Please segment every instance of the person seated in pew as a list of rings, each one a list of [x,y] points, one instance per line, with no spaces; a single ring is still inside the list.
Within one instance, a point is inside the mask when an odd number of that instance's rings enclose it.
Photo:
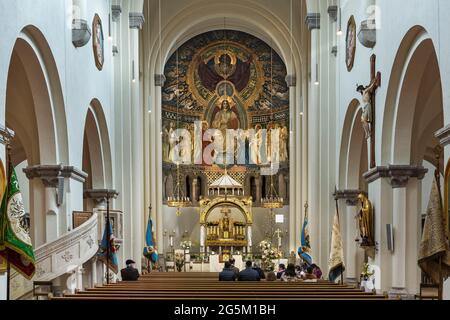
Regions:
[[[287,268],[281,277],[281,280],[285,282],[291,282],[298,281],[299,279],[296,273],[295,266],[294,264],[289,264]]]
[[[256,272],[257,271],[260,277],[260,279],[264,279],[266,278],[265,275],[264,271],[261,268],[259,264],[255,262],[253,268]]]
[[[277,273],[277,279],[281,279],[281,278],[284,273],[286,269],[285,265],[283,264],[279,264],[279,269]]]
[[[237,278],[238,276],[240,271],[239,268],[238,269],[235,265],[235,260],[234,258],[230,258],[229,261],[231,265],[231,268],[236,275]]]
[[[260,281],[260,277],[258,272],[252,268],[252,261],[247,261],[246,264],[246,269],[245,269],[239,273],[238,280],[239,281]]]
[[[303,280],[308,281],[317,281],[317,277],[316,276],[313,272],[313,270],[314,270],[312,266],[308,266],[305,274],[302,278]]]
[[[237,277],[237,276],[232,268],[232,266],[230,262],[228,261],[226,262],[225,262],[223,271],[219,273],[219,281],[235,281]]]
[[[322,272],[320,268],[315,264],[312,264],[311,266],[313,269],[313,273],[316,277],[317,279],[321,279],[322,277]]]
[[[135,262],[132,260],[130,259],[126,261],[126,268],[123,268],[121,271],[121,275],[122,281],[137,281],[139,277],[139,272],[135,267]]]
[[[277,277],[275,273],[276,272],[270,272],[267,274],[266,281],[271,281],[269,282],[276,281],[277,281]]]

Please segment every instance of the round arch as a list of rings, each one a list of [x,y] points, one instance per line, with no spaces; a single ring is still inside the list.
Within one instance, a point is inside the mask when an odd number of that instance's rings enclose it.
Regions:
[[[67,126],[64,101],[57,66],[48,43],[40,30],[34,26],[29,25],[20,32],[12,51],[8,76],[6,107],[5,111],[7,124],[14,128],[21,146],[16,146],[18,154],[23,153],[15,162],[27,159],[29,165],[62,163],[69,164]],[[30,116],[24,118],[24,114]],[[23,148],[22,153],[19,149]]]
[[[106,119],[104,115],[102,106],[99,100],[93,99],[88,108],[85,123],[83,150],[83,165],[90,174],[88,179],[89,187],[93,189],[99,189],[110,188],[112,185],[112,162],[111,149]]]
[[[203,225],[206,223],[208,216],[214,208],[222,206],[229,206],[237,208],[241,211],[245,218],[248,225],[251,225],[253,222],[252,215],[250,210],[245,202],[236,198],[230,198],[225,201],[222,199],[217,198],[212,200],[205,200],[201,201],[200,216],[200,224]]]
[[[262,40],[274,48],[286,64],[288,74],[293,74],[302,69],[303,63],[302,59],[303,53],[297,39],[290,36],[291,32],[287,23],[279,18],[258,2],[233,0],[221,3],[217,3],[206,0],[193,1],[176,15],[163,27],[161,39],[157,35],[150,45],[148,59],[145,64],[146,71],[157,70],[161,69],[175,50],[188,40],[198,35],[209,31],[226,29],[245,32]],[[224,24],[224,17],[233,17],[227,19]]]
[[[439,66],[433,41],[427,31],[422,26],[415,26],[409,30],[403,39],[395,59],[388,88],[383,121],[381,151],[383,164],[420,164],[424,158],[429,157],[429,146],[439,143],[432,134],[443,126],[443,112],[441,80]]]
[[[361,182],[362,174],[368,169],[367,160],[367,143],[361,123],[361,112],[360,103],[356,98],[349,103],[344,120],[340,151],[340,163],[339,161],[340,172],[343,173],[339,178],[339,183],[341,188],[352,189],[366,189],[362,187],[366,184]]]

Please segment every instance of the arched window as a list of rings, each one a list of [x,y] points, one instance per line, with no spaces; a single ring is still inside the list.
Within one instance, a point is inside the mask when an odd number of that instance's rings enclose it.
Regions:
[[[192,197],[191,188],[191,178],[188,176],[186,176],[185,193],[186,197],[190,198]]]

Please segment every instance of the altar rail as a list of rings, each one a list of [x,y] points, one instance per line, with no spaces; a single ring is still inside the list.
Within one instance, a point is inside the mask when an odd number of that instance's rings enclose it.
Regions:
[[[51,281],[65,274],[71,274],[75,269],[91,259],[95,255],[98,250],[99,236],[98,228],[99,222],[99,216],[95,211],[86,222],[54,241],[43,245],[34,250],[36,262],[36,272],[34,277],[31,282],[15,271],[11,273],[11,299],[19,299],[33,290],[33,281]]]

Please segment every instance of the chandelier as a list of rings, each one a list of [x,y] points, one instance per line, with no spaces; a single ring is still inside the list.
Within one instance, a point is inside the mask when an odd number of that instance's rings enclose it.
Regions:
[[[169,196],[167,199],[167,205],[170,207],[177,208],[176,214],[180,217],[181,213],[180,209],[183,208],[190,206],[191,203],[190,198],[185,196],[182,190],[181,185],[179,179],[177,179],[177,182],[174,191],[174,196]]]
[[[184,208],[190,206],[191,202],[190,198],[185,195],[180,181],[180,159],[177,159],[177,176],[176,183],[175,187],[173,191],[173,195],[167,198],[167,205],[170,207],[177,208],[176,212],[177,216],[181,216],[181,208]],[[178,48],[176,54],[176,61],[177,83],[176,95],[177,99],[177,111],[176,116],[177,128],[179,128],[179,98],[180,94],[179,85],[179,70],[178,65],[179,67],[178,56]]]
[[[263,208],[270,209],[279,209],[284,207],[284,199],[278,196],[273,184],[273,181],[271,181],[271,185],[270,187],[269,194],[261,200],[261,205]],[[273,179],[272,177],[271,180]]]

